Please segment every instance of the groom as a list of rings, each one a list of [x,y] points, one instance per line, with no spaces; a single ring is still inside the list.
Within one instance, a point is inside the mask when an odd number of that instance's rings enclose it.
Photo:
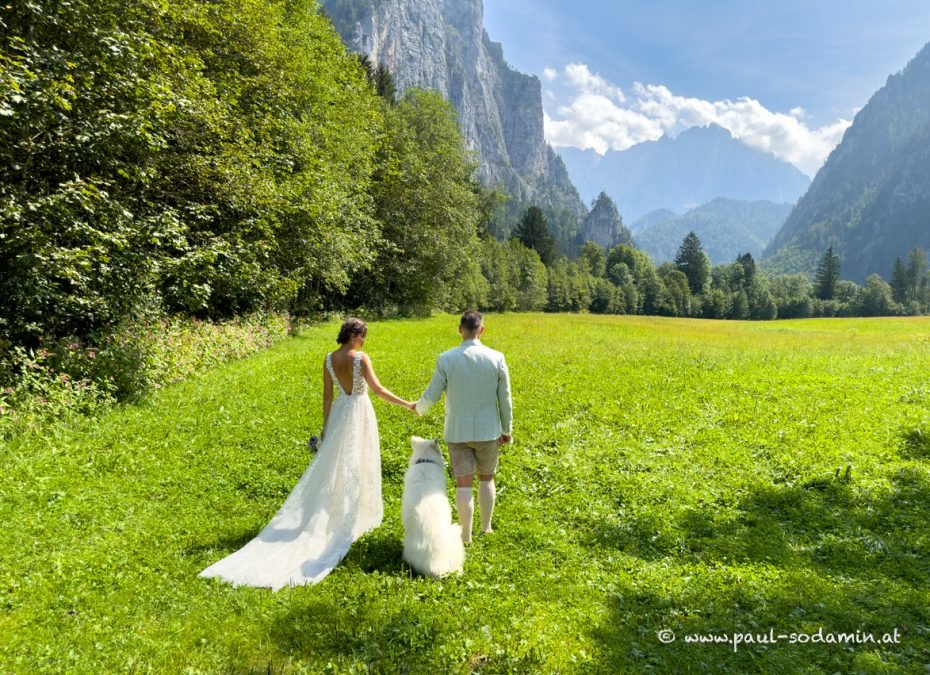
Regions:
[[[456,502],[464,543],[470,543],[473,517],[473,475],[477,471],[479,478],[478,501],[481,514],[481,532],[492,532],[491,522],[496,494],[494,479],[498,464],[499,446],[511,442],[512,408],[509,375],[503,354],[482,345],[479,339],[484,331],[482,315],[476,311],[467,311],[461,317],[459,331],[463,339],[461,346],[440,354],[430,385],[416,404],[416,413],[423,414],[446,393],[446,403],[444,435],[457,485]]]

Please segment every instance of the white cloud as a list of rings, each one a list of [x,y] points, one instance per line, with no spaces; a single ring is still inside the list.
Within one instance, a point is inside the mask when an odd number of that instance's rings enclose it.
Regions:
[[[543,71],[543,77],[548,81],[553,81],[559,76],[556,70],[552,68],[546,67]]]
[[[586,64],[573,63],[565,66],[565,74],[570,84],[579,91],[585,94],[595,94],[616,100],[622,104],[626,98],[620,88],[611,84],[598,75],[591,72]]]
[[[659,139],[665,132],[674,135],[687,128],[715,123],[729,130],[733,136],[749,146],[769,153],[796,166],[809,175],[813,175],[840,140],[851,122],[841,118],[832,124],[812,129],[805,124],[806,112],[798,106],[787,113],[771,112],[755,99],[745,97],[734,100],[711,101],[678,96],[662,85],[635,83],[630,101],[625,97],[620,89],[590,71],[586,65],[574,63],[564,69],[569,86],[570,103],[556,107],[559,119],[545,118],[546,137],[554,147],[592,148],[602,154],[608,149],[623,150],[640,142]]]

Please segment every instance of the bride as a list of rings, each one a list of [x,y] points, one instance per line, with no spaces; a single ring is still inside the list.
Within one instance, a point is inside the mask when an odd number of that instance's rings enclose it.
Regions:
[[[415,404],[397,397],[379,383],[368,356],[360,351],[367,334],[365,321],[350,317],[342,326],[336,341],[342,346],[325,358],[323,407],[324,431],[318,453],[280,509],[263,530],[245,546],[201,572],[201,577],[219,577],[233,584],[279,589],[287,585],[315,584],[324,578],[346,554],[352,542],[381,523],[383,515],[378,429],[373,407],[367,393],[368,386],[383,400],[415,411]],[[340,394],[333,400],[334,387]]]

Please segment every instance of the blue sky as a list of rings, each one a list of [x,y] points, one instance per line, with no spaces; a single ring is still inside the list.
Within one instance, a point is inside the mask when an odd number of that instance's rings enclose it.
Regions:
[[[503,44],[505,59],[519,71],[538,75],[543,83],[547,136],[552,145],[620,149],[692,126],[716,122],[751,146],[767,150],[812,175],[838,141],[856,113],[891,74],[900,70],[930,39],[930,1],[926,0],[741,0],[653,0],[649,3],[624,0],[484,0],[485,25],[491,38]]]

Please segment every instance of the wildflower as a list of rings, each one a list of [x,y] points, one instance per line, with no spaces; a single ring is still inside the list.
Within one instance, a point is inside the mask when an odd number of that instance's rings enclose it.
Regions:
[[[67,374],[63,373],[62,372],[59,376],[60,381],[64,383],[70,382],[70,378]]]
[[[96,352],[93,350],[88,350],[87,355],[88,358],[92,360],[96,358]]]

